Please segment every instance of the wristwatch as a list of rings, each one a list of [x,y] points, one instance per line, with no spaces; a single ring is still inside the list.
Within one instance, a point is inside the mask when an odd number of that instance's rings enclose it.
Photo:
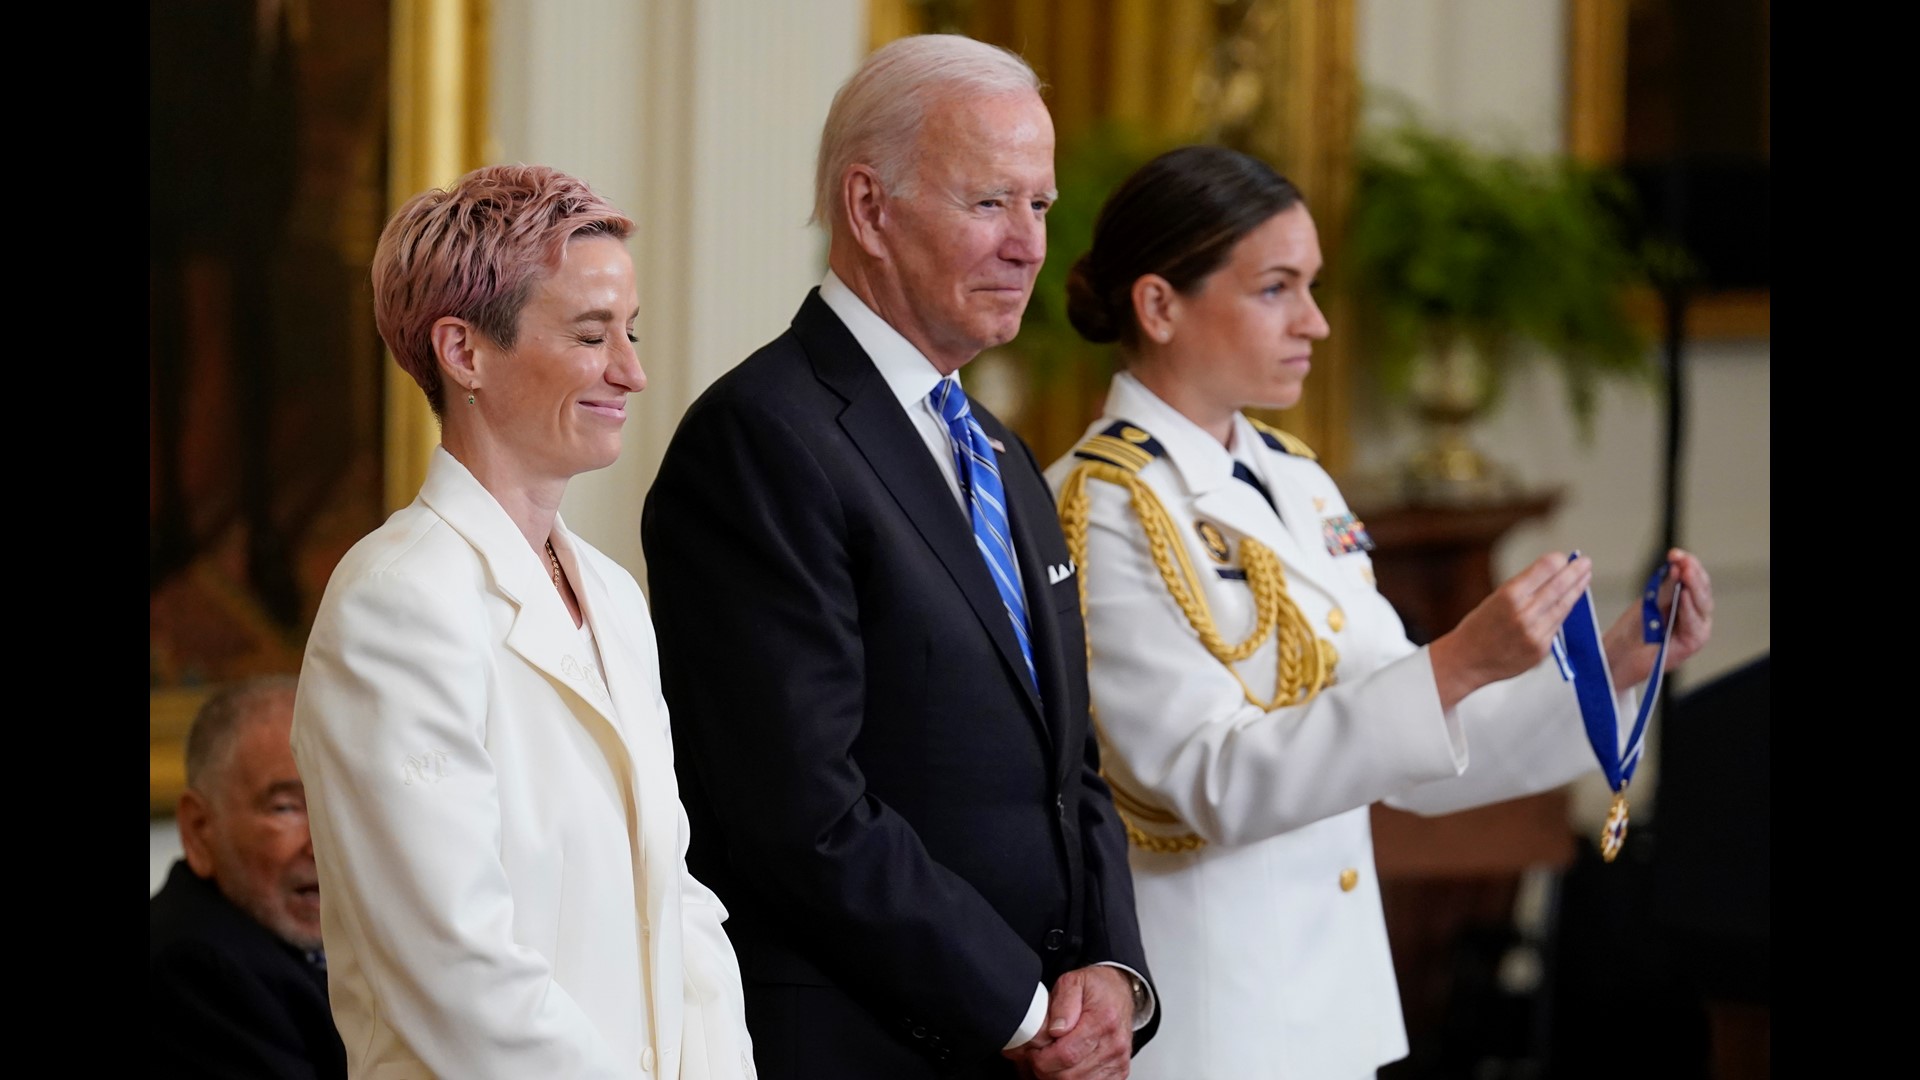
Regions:
[[[1137,1027],[1141,1024],[1151,1004],[1151,995],[1147,985],[1140,976],[1127,972],[1131,988],[1134,1022]]]

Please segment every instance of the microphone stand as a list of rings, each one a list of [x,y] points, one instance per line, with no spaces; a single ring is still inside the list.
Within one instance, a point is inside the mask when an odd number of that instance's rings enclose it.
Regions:
[[[1664,378],[1666,395],[1664,425],[1660,544],[1646,568],[1647,579],[1667,559],[1667,553],[1679,544],[1679,516],[1682,461],[1686,439],[1687,399],[1685,371],[1686,317],[1697,269],[1683,246],[1687,208],[1687,167],[1680,161],[1667,164],[1661,184],[1663,228],[1670,239],[1660,243],[1661,257],[1654,259],[1651,268],[1654,285],[1661,297],[1664,328]],[[1674,680],[1662,678],[1657,708],[1662,720],[1661,736],[1675,696]]]

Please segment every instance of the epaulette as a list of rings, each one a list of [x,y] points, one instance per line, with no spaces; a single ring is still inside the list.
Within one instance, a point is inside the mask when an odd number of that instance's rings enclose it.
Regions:
[[[1099,434],[1087,438],[1073,451],[1076,457],[1110,463],[1131,472],[1138,472],[1154,459],[1165,454],[1164,447],[1147,432],[1129,422],[1123,420],[1116,422]]]
[[[1317,461],[1317,454],[1300,438],[1252,417],[1248,417],[1249,422],[1260,434],[1266,445],[1277,451]]]

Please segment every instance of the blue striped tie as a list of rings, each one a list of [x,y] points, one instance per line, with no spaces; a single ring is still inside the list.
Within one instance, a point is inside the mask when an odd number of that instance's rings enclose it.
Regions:
[[[968,504],[974,538],[1005,607],[1037,691],[1037,683],[1024,598],[1018,582],[1003,489],[994,452],[981,426],[971,415],[967,397],[952,378],[942,379],[928,399],[947,424],[957,475]]]

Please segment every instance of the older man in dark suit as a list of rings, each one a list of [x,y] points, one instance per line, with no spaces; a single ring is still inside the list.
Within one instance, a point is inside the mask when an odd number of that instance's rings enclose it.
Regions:
[[[837,94],[822,134],[814,214],[830,228],[829,271],[782,335],[723,377],[691,407],[675,435],[645,509],[643,533],[683,796],[693,822],[689,864],[729,905],[759,1069],[766,1078],[1125,1076],[1133,1048],[1151,1036],[1157,1012],[1135,920],[1123,833],[1102,780],[1089,721],[1077,583],[1041,471],[1027,447],[959,388],[958,369],[1016,334],[1046,247],[1045,214],[1054,197],[1053,128],[1031,69],[1015,55],[965,38],[935,35],[900,40],[874,54]]]
[[[290,747],[295,680],[269,676],[232,685],[211,696],[196,715],[187,743],[187,789],[179,800],[177,817],[186,858],[174,864],[164,888],[150,900],[150,1033],[155,1077],[335,1079],[346,1075],[344,1049],[329,1010],[319,916],[319,893],[302,788]]]

